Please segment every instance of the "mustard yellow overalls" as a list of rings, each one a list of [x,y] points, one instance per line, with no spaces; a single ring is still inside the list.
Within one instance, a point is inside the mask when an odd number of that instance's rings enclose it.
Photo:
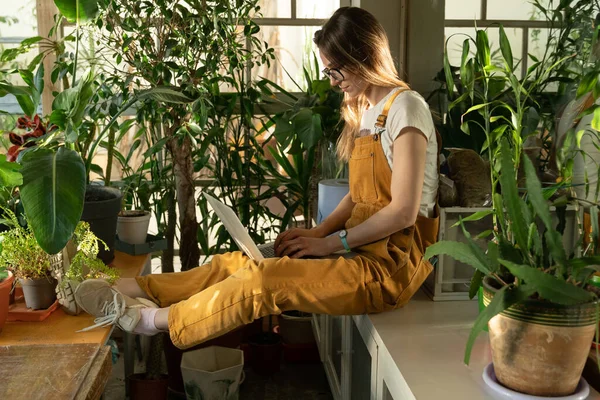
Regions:
[[[296,310],[312,313],[338,315],[374,313],[395,309],[407,303],[432,270],[431,264],[422,258],[425,248],[436,240],[439,222],[437,213],[435,218],[418,217],[415,224],[388,237],[354,249],[357,254],[354,258],[294,259],[286,257],[265,259],[259,262],[250,259],[240,251],[214,256],[210,263],[185,272],[150,275],[136,278],[141,288],[161,307],[171,306],[169,314],[169,332],[174,345],[183,349],[191,347],[267,315],[277,315],[286,310]],[[391,201],[391,170],[384,153],[378,133],[355,139],[355,146],[349,162],[350,174],[350,192],[355,205],[345,228],[350,229],[366,220]],[[397,91],[388,100],[378,120],[379,128],[384,128],[387,114],[394,99],[402,91]]]

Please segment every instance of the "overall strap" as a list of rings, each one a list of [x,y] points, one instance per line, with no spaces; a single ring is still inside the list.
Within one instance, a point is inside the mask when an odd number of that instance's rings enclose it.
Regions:
[[[394,101],[399,94],[410,89],[404,88],[402,88],[391,95],[385,104],[383,109],[381,113],[377,118],[377,120],[374,126],[381,129],[385,128],[386,123],[388,114],[391,107]]]

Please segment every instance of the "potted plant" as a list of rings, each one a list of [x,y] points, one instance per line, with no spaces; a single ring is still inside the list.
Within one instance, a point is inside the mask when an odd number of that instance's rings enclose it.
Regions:
[[[61,253],[61,262],[52,271],[53,275],[59,282],[56,290],[58,299],[65,312],[72,315],[78,315],[81,311],[74,299],[74,293],[76,288],[83,280],[90,279],[103,279],[112,284],[119,278],[119,274],[117,270],[106,265],[98,256],[101,246],[106,247],[106,244],[101,241],[92,231],[88,222],[81,221],[76,228],[73,237],[68,243]]]
[[[499,383],[518,392],[539,396],[564,396],[572,394],[578,384],[598,324],[597,317],[598,297],[593,287],[588,283],[600,263],[600,256],[586,255],[570,258],[563,245],[561,232],[553,226],[548,202],[532,163],[525,155],[522,161],[526,175],[527,194],[523,199],[519,194],[516,178],[516,171],[507,142],[504,138],[500,147],[500,172],[501,195],[496,192],[493,211],[495,218],[494,239],[488,242],[487,253],[477,246],[461,222],[467,243],[441,241],[427,248],[425,259],[442,253],[471,265],[476,269],[471,285],[472,298],[483,279],[484,289],[484,302],[487,306],[476,320],[467,343],[464,362],[468,364],[472,346],[478,333],[487,325],[489,329],[494,371]]]
[[[163,400],[167,399],[169,386],[169,379],[168,375],[162,373],[162,363],[163,347],[166,334],[161,333],[151,337],[147,352],[146,367],[146,372],[133,374],[127,378],[129,382],[130,400]]]
[[[10,293],[12,289],[14,280],[13,274],[4,267],[0,267],[0,333],[6,321],[8,315],[9,301]]]
[[[0,254],[0,265],[11,270],[15,275],[22,287],[27,307],[34,309],[46,309],[52,305],[56,299],[55,290],[57,282],[51,275],[51,268],[49,255],[40,246],[30,228],[21,226],[15,214],[9,209],[4,209],[5,214],[12,228],[2,234],[2,250]]]

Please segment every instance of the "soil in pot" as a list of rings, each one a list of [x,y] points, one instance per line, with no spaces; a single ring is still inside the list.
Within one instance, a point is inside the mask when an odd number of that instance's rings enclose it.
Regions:
[[[9,301],[10,293],[13,285],[14,277],[10,271],[8,272],[9,276],[0,282],[0,333],[6,321],[8,315]]]
[[[271,375],[280,371],[280,367],[283,353],[282,339],[279,334],[272,332],[263,332],[251,337],[249,341],[249,345],[252,369],[259,375]]]
[[[96,185],[88,185],[85,195],[84,207],[81,220],[88,222],[92,231],[97,237],[105,242],[109,249],[105,250],[104,246],[100,246],[100,250],[98,256],[105,264],[109,264],[114,258],[114,243],[116,234],[117,220],[117,216],[121,208],[121,202],[122,194],[118,189]]]
[[[35,279],[19,279],[19,282],[23,290],[25,301],[27,307],[36,310],[49,308],[56,300],[56,296],[55,289],[57,285],[57,281],[53,278],[47,277]]]
[[[488,325],[494,368],[498,381],[505,386],[519,392],[536,396],[558,397],[570,395],[575,391],[588,355],[595,331],[595,303],[591,303],[574,306],[561,306],[545,301],[532,299],[512,307],[491,319]],[[484,281],[484,304],[489,304],[495,291],[488,283]]]
[[[157,379],[147,379],[146,374],[144,373],[130,375],[128,378],[130,391],[130,400],[166,400],[168,393],[168,375],[162,375]]]

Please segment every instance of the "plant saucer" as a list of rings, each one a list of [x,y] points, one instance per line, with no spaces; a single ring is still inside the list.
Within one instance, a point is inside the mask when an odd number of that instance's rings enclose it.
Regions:
[[[485,382],[494,398],[508,400],[545,400],[549,399],[556,400],[584,400],[588,398],[590,391],[589,386],[585,379],[581,376],[579,383],[576,388],[575,393],[567,396],[553,397],[545,397],[530,395],[514,391],[504,386],[498,382],[494,370],[493,363],[489,363],[485,368],[482,375],[484,382]]]

